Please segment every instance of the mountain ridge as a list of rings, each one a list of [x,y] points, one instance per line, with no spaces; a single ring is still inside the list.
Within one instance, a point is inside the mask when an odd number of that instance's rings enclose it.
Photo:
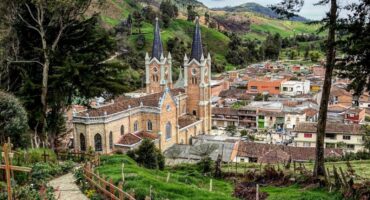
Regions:
[[[276,12],[269,8],[257,3],[253,2],[246,2],[248,3],[241,4],[237,6],[229,6],[217,8],[212,8],[211,10],[219,11],[234,12],[252,12],[264,15],[275,19],[279,19],[280,17]],[[295,16],[288,20],[292,21],[296,21],[305,22],[310,21],[310,20],[304,17],[300,16]]]

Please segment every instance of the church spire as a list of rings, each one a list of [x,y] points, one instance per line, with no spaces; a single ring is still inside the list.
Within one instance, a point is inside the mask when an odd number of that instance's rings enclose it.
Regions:
[[[202,46],[201,33],[199,22],[199,19],[197,15],[196,20],[196,24],[193,36],[192,47],[190,59],[190,62],[193,59],[195,59],[199,62],[201,59],[202,54],[203,56],[203,50]]]
[[[156,59],[160,60],[161,56],[163,53],[163,48],[160,34],[160,30],[159,25],[158,18],[156,18],[155,26],[154,31],[154,37],[152,51],[152,58],[158,58]]]

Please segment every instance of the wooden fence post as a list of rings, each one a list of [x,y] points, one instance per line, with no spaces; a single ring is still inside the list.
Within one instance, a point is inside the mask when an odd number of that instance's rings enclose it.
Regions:
[[[120,191],[123,190],[123,182],[119,182],[118,187],[120,189],[122,189],[118,191],[119,195],[119,199],[121,200],[125,199],[124,198],[123,192]]]
[[[213,189],[212,183],[213,185],[212,180],[211,178],[210,181],[209,191],[212,192],[212,187]]]
[[[260,185],[256,184],[256,200],[259,200],[259,186]]]
[[[170,177],[170,172],[168,172],[166,181],[168,184]]]
[[[114,195],[115,195],[114,190],[113,184],[114,186],[113,181],[111,177],[109,180],[110,186],[109,184],[110,188],[109,186],[109,191]],[[112,197],[111,199],[113,199]]]

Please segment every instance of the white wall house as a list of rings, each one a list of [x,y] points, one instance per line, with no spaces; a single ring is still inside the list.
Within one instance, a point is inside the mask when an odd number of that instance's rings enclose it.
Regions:
[[[286,95],[293,96],[302,94],[306,94],[310,92],[310,81],[308,80],[304,80],[306,81],[283,81],[281,84],[281,94]]]
[[[326,127],[324,142],[324,148],[341,148],[349,152],[356,152],[364,150],[364,142],[363,140],[364,134],[361,130],[361,126],[357,124],[343,124],[333,123],[327,122]],[[295,137],[293,141],[293,146],[300,147],[316,147],[316,135],[317,123],[304,122],[306,123],[299,123],[294,130]]]

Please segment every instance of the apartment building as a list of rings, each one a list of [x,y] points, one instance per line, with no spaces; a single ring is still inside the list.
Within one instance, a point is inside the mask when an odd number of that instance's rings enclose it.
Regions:
[[[290,96],[294,96],[304,94],[308,94],[310,91],[310,81],[308,80],[304,80],[306,81],[282,81],[281,84],[281,94]]]
[[[239,126],[237,127],[252,128],[252,129],[256,128],[256,124],[257,120],[256,119],[257,113],[255,109],[247,107],[242,108],[238,109],[233,109],[229,107],[213,107],[212,110],[212,126],[221,127],[226,127],[232,125]]]
[[[277,80],[265,78],[266,79],[261,79],[249,80],[248,83],[248,92],[253,93],[267,93],[271,95],[276,95],[280,94],[280,90],[281,82],[284,80],[282,79],[277,79]]]
[[[335,123],[327,122],[326,127],[324,143],[325,142],[324,148],[342,148],[350,152],[356,152],[364,150],[363,141],[364,134],[361,130],[361,126],[357,124],[347,124]],[[317,123],[308,122],[304,122],[297,125],[294,130],[295,138],[294,136],[293,146],[300,147],[315,147],[316,143],[316,137]]]

